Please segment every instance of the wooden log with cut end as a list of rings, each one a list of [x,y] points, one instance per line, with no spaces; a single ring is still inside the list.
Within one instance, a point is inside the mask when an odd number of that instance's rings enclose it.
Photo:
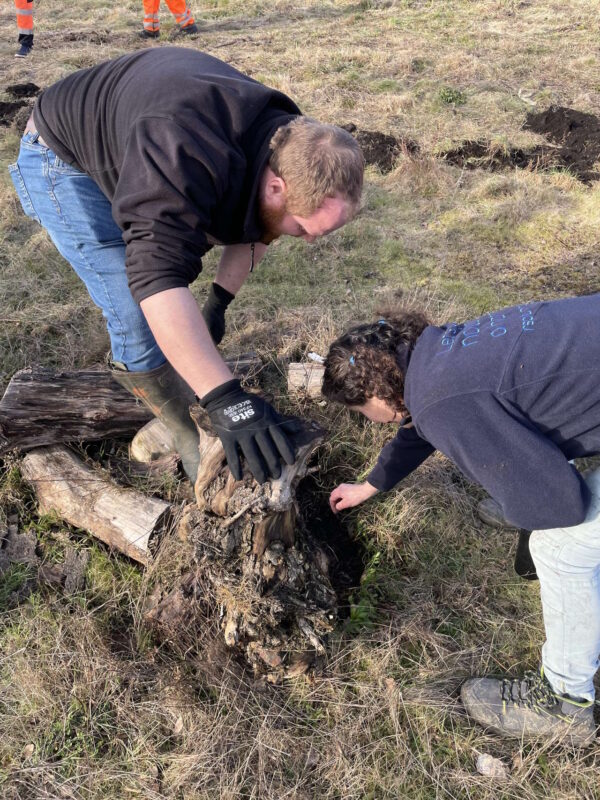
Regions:
[[[111,547],[144,564],[148,564],[152,557],[150,546],[151,540],[163,531],[169,519],[170,505],[162,500],[144,495],[136,491],[119,487],[101,470],[91,469],[64,446],[56,446],[36,448],[25,456],[22,463],[22,475],[34,488],[42,513],[55,512],[68,523],[85,530]]]
[[[295,465],[283,467],[281,478],[259,485],[246,470],[241,481],[235,481],[226,465],[220,440],[211,432],[206,416],[201,413],[196,417],[203,455],[196,487],[197,506],[188,506],[179,528],[179,542],[185,542],[188,570],[177,582],[164,585],[160,596],[146,615],[147,620],[179,647],[192,648],[209,624],[208,615],[218,619],[223,638],[228,647],[241,654],[257,675],[273,682],[305,672],[323,653],[327,634],[332,629],[337,613],[336,596],[329,578],[327,557],[316,540],[311,536],[299,510],[295,495],[298,482],[306,475],[310,458],[323,439],[324,432],[312,423],[305,422],[300,432],[293,437],[297,455]]]
[[[314,398],[320,397],[324,371],[324,365],[319,363],[303,363],[293,362],[288,365],[288,391],[291,393],[301,393]]]
[[[38,366],[18,371],[12,378],[0,403],[0,456],[13,449],[25,451],[38,446],[132,436],[154,416],[147,408],[112,379],[110,371],[105,367],[67,372],[56,372]],[[262,366],[260,359],[254,352],[224,359],[236,377],[251,377],[257,374]]]
[[[175,447],[171,431],[158,418],[153,418],[136,433],[130,445],[130,457],[135,461],[143,463],[149,463],[170,454],[175,453]]]

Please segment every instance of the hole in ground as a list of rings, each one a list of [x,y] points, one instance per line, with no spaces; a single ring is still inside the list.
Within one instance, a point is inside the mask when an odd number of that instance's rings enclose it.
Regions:
[[[554,166],[561,165],[556,149],[548,146],[539,146],[529,151],[518,148],[513,148],[508,150],[491,148],[489,143],[469,140],[454,149],[444,152],[441,156],[446,162],[467,169],[485,169],[489,171],[498,171],[512,167],[535,169],[548,169]]]
[[[393,168],[398,157],[404,151],[412,154],[418,152],[419,146],[415,141],[406,138],[398,139],[393,136],[376,131],[360,130],[352,123],[340,126],[353,135],[361,148],[367,165],[375,165],[384,173],[390,172]]]
[[[9,126],[21,108],[28,104],[24,101],[8,102],[0,101],[0,126]]]
[[[360,584],[366,560],[366,550],[362,543],[351,536],[348,530],[339,517],[333,514],[328,504],[328,496],[318,484],[314,476],[308,476],[302,480],[298,486],[296,496],[302,516],[311,534],[323,548],[330,561],[330,580],[338,598],[339,618],[347,618],[350,613],[349,596]]]

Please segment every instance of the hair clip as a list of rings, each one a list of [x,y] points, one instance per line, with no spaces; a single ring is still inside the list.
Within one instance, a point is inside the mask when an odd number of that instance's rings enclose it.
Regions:
[[[352,366],[356,365],[355,364],[355,357],[353,354],[349,359],[349,364]]]

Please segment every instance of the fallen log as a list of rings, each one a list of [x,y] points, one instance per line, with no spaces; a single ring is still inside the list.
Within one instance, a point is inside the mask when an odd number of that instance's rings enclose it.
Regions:
[[[69,372],[56,372],[42,367],[31,367],[15,373],[0,401],[0,457],[12,449],[25,451],[38,446],[132,436],[153,416],[148,409],[113,380],[109,370],[103,367]],[[258,373],[262,365],[260,358],[253,352],[226,359],[226,363],[237,377],[250,377]]]
[[[218,619],[221,632],[227,646],[243,657],[256,674],[272,682],[304,672],[314,666],[325,651],[327,633],[331,631],[337,615],[337,599],[329,578],[329,563],[325,552],[310,533],[295,498],[298,483],[307,472],[309,460],[323,439],[323,431],[308,421],[294,438],[297,455],[296,464],[284,467],[280,478],[259,485],[246,470],[241,481],[236,481],[226,466],[222,445],[212,431],[205,415],[200,411],[196,419],[200,435],[201,465],[195,488],[197,504],[188,506],[179,525],[177,548],[184,548],[188,570],[174,581],[167,580],[159,584],[145,618],[165,638],[183,650],[193,649],[212,620]]]
[[[41,513],[56,512],[60,518],[74,526],[85,530],[111,547],[143,564],[148,564],[152,558],[151,545],[153,538],[161,533],[168,523],[171,508],[168,503],[132,490],[119,487],[101,470],[90,468],[64,446],[39,447],[24,456],[21,468],[23,476],[32,486],[38,500]]]

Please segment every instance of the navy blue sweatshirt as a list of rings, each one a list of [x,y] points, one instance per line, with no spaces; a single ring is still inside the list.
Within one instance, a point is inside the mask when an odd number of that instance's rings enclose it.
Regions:
[[[468,478],[482,485],[501,506],[506,519],[518,527],[531,530],[573,526],[584,521],[590,500],[588,487],[568,460],[600,453],[600,295],[526,304],[491,312],[467,323],[427,327],[416,342],[405,376],[405,401],[415,428],[400,428],[397,437],[385,446],[367,481],[382,491],[388,491],[426,459],[436,448],[450,458]]]
[[[285,95],[254,80],[214,57],[184,47],[149,48],[73,73],[46,89],[38,100],[33,113],[38,132],[61,159],[80,168],[93,179],[112,204],[113,217],[122,230],[126,248],[126,266],[131,292],[137,302],[166,289],[188,286],[201,272],[201,258],[213,244],[235,244],[259,241],[262,235],[257,196],[261,176],[270,158],[269,142],[275,130],[301,114],[297,106]]]

